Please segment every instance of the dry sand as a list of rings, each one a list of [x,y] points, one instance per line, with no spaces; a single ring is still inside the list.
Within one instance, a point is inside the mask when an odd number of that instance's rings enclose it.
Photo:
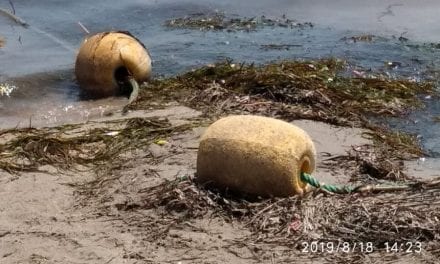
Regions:
[[[253,252],[248,247],[232,248],[228,242],[248,235],[249,231],[236,223],[230,223],[217,218],[209,219],[190,219],[182,225],[168,227],[168,235],[159,237],[149,229],[149,221],[167,217],[152,210],[124,211],[117,210],[127,204],[135,204],[139,198],[138,191],[158,184],[166,179],[171,180],[179,176],[194,175],[198,140],[205,128],[197,127],[188,131],[174,135],[166,139],[168,143],[162,146],[155,144],[144,146],[131,154],[130,160],[123,167],[112,172],[116,179],[98,183],[99,189],[93,191],[91,196],[74,185],[87,182],[95,177],[94,172],[60,171],[48,165],[40,169],[45,172],[11,174],[0,170],[0,263],[252,263]],[[362,137],[362,130],[337,127],[318,122],[297,119],[294,123],[308,132],[315,142],[318,153],[318,162],[315,176],[321,180],[330,183],[348,183],[350,170],[340,166],[330,166],[324,161],[344,154],[352,148],[372,143]],[[131,112],[127,116],[115,115],[107,119],[139,117],[166,117],[174,124],[181,124],[198,117],[200,113],[190,108],[176,105],[161,110]],[[94,124],[85,124],[82,128],[88,128],[92,125],[105,125],[102,121]],[[307,256],[301,256],[302,261],[307,263]],[[275,255],[272,263],[277,263]],[[292,249],[293,255],[298,249]]]

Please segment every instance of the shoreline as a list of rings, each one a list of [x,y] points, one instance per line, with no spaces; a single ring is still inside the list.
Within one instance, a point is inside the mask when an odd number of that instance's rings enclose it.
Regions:
[[[290,67],[304,84],[295,103],[280,102],[269,94],[248,92],[245,87],[253,87],[256,79],[262,87],[280,87],[290,82],[282,82],[285,71],[275,72],[277,77],[272,79],[273,69],[267,72],[262,68],[217,68],[207,67],[175,77],[155,81],[143,86],[138,100],[120,112],[116,111],[85,123],[69,124],[53,127],[0,130],[0,209],[0,256],[2,262],[44,261],[68,263],[99,263],[228,262],[237,263],[298,260],[324,262],[324,258],[336,261],[351,259],[383,259],[386,255],[383,236],[395,241],[403,235],[389,226],[389,220],[410,219],[405,226],[405,241],[422,237],[424,241],[425,259],[435,259],[438,242],[430,237],[437,235],[433,222],[422,221],[423,216],[436,212],[436,182],[430,187],[426,183],[430,178],[425,177],[419,187],[397,192],[355,193],[344,195],[331,195],[315,189],[304,197],[274,198],[249,200],[245,197],[205,189],[193,182],[199,138],[207,126],[222,116],[240,113],[270,116],[288,121],[302,128],[312,137],[318,152],[316,172],[312,176],[328,184],[348,185],[419,182],[404,170],[403,157],[419,157],[410,137],[383,131],[363,120],[362,107],[354,107],[360,112],[348,114],[329,102],[340,95],[327,87],[329,75],[337,79],[333,72],[318,62],[297,62]],[[322,252],[313,256],[297,250],[304,241],[335,241],[341,239],[353,243],[359,240],[373,242],[377,250],[372,254],[357,252],[349,256]],[[280,96],[291,98],[296,96],[280,90]],[[432,200],[428,211],[423,205],[428,199]],[[383,79],[380,84],[389,84],[393,88],[398,86]],[[381,102],[374,102],[374,107],[381,109]],[[253,77],[255,72],[262,75],[260,79]],[[237,86],[226,85],[240,80]],[[419,228],[430,230],[420,234]],[[409,104],[413,102],[411,98],[404,98]],[[340,84],[351,80],[339,79]],[[369,217],[358,218],[367,212]],[[342,115],[333,116],[334,110]],[[399,260],[409,259],[403,255]],[[355,80],[365,83],[369,80]]]
[[[0,194],[3,198],[0,203],[2,214],[0,218],[0,234],[2,261],[8,262],[46,260],[54,262],[73,263],[77,262],[88,263],[109,262],[114,263],[144,261],[161,262],[175,260],[183,263],[201,260],[208,261],[232,261],[236,263],[245,263],[245,259],[252,256],[250,249],[232,247],[232,242],[250,236],[249,232],[239,223],[232,224],[217,218],[188,220],[188,226],[170,229],[167,234],[160,235],[156,229],[158,219],[154,210],[138,211],[130,209],[130,204],[145,203],[139,192],[160,184],[165,180],[172,181],[177,177],[190,176],[194,174],[198,140],[207,125],[201,125],[159,139],[166,141],[165,145],[151,143],[124,154],[125,158],[106,174],[95,170],[58,169],[51,165],[41,166],[39,172],[22,172],[18,174],[10,174],[0,170]],[[318,162],[315,177],[327,183],[347,184],[357,168],[347,166],[331,158],[347,155],[347,151],[373,142],[361,137],[363,130],[355,128],[338,127],[320,122],[307,120],[297,120],[292,123],[306,130],[316,144],[318,155]],[[201,118],[202,112],[180,105],[174,105],[159,110],[130,112],[127,116],[115,115],[104,120],[97,119],[90,123],[74,126],[73,130],[83,134],[94,128],[117,131],[120,117],[128,121],[138,118],[167,119],[174,125],[189,124]],[[293,250],[291,254],[297,259],[310,260],[310,255],[303,255]],[[183,247],[175,245],[175,238],[193,249],[189,252]],[[383,258],[383,254],[379,251],[369,257]],[[0,139],[1,144],[7,140],[3,135]],[[187,254],[190,259],[181,257]],[[143,220],[136,218],[140,214]],[[340,255],[334,255],[335,260]],[[318,257],[317,263],[321,263]]]

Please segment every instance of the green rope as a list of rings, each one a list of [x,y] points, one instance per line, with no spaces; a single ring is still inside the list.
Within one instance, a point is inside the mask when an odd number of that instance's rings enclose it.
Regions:
[[[355,193],[378,192],[389,192],[406,190],[414,187],[419,186],[419,183],[409,184],[392,184],[370,185],[360,185],[355,187],[345,186],[338,186],[327,184],[320,183],[319,181],[309,174],[302,172],[301,175],[301,180],[306,183],[316,188],[322,189],[329,192],[333,193],[344,194]]]
[[[319,188],[325,190],[329,192],[343,194],[352,193],[355,189],[355,188],[348,186],[338,186],[327,184],[322,184],[315,178],[309,174],[302,172],[301,175],[301,180],[306,183],[307,183],[316,188]]]

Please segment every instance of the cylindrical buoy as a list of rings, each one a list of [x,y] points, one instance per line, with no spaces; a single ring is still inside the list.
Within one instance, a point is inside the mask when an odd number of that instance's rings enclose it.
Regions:
[[[202,135],[197,156],[197,181],[203,184],[250,194],[264,196],[276,196],[283,197],[297,194],[302,196],[308,189],[307,184],[301,181],[301,172],[313,173],[315,166],[316,151],[312,140],[305,131],[287,122],[267,117],[244,115],[238,115],[220,119],[207,128],[206,132]]]
[[[125,82],[128,77],[133,78],[138,82],[146,81],[150,78],[151,72],[151,58],[145,46],[128,32],[103,32],[91,36],[85,39],[80,49],[76,59],[75,70],[76,77],[80,87],[90,95],[96,97],[101,97],[124,94],[121,90],[121,83]]]

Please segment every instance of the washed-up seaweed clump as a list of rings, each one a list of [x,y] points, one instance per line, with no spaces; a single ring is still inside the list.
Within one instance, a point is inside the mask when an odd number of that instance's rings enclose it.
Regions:
[[[272,102],[285,107],[300,107],[312,111],[316,118],[330,119],[335,118],[342,120],[344,118],[350,121],[359,121],[369,115],[383,115],[396,116],[406,113],[412,108],[422,105],[417,95],[423,93],[430,94],[434,93],[434,84],[427,82],[414,82],[410,80],[392,79],[383,76],[367,77],[348,77],[337,74],[344,70],[344,62],[334,59],[304,62],[294,61],[288,61],[259,66],[226,62],[200,68],[177,77],[154,81],[148,84],[141,92],[141,97],[132,107],[141,107],[153,92],[158,96],[167,94],[172,99],[180,99],[178,93],[183,93],[186,99],[189,91],[194,96],[186,101],[197,106],[205,105],[214,110],[217,103],[227,108],[228,102],[221,101],[234,95],[243,101],[244,110],[255,104],[268,104]]]
[[[371,129],[376,132],[373,138],[379,142],[386,142],[385,146],[391,146],[387,150],[395,149],[395,153],[412,153],[418,155],[423,153],[414,137],[404,137],[400,134],[392,133],[370,122],[368,118],[376,116],[398,116],[406,114],[412,109],[423,105],[418,96],[422,94],[435,94],[435,89],[433,83],[427,82],[416,82],[404,79],[392,79],[379,75],[367,77],[349,77],[345,71],[345,62],[337,59],[325,59],[316,61],[286,61],[258,66],[250,64],[238,64],[228,61],[200,68],[176,77],[153,81],[144,87],[137,102],[128,107],[132,109],[147,109],[152,101],[177,101],[203,111],[206,115],[215,116],[220,116],[226,113],[246,113],[259,114],[289,120],[302,118],[326,122],[332,124],[362,127]]]
[[[0,48],[4,46],[5,44],[5,39],[0,36]]]
[[[356,43],[357,42],[362,42],[371,43],[380,40],[387,40],[383,37],[382,37],[370,34],[364,34],[362,35],[356,35],[348,37],[343,37],[341,40],[343,41]]]
[[[296,44],[264,44],[260,46],[261,49],[265,51],[274,50],[290,50],[292,48],[298,47],[302,47],[302,45]]]
[[[65,169],[75,169],[76,164],[86,166],[93,165],[95,169],[101,169],[105,166],[118,162],[119,155],[131,149],[137,148],[141,148],[151,143],[156,139],[165,137],[170,134],[188,129],[188,125],[173,126],[165,120],[134,118],[127,121],[118,121],[114,122],[113,126],[108,126],[104,128],[96,128],[85,131],[74,131],[80,126],[68,125],[60,127],[41,129],[17,129],[2,131],[0,136],[6,134],[17,135],[12,139],[0,145],[0,168],[9,172],[22,171],[35,171],[41,166],[46,165],[50,165]]]
[[[163,217],[158,222],[132,221],[128,223],[137,227],[147,224],[149,231],[148,238],[153,241],[168,236],[169,226],[176,228],[190,219],[210,217],[214,218],[218,217],[230,221],[235,221],[251,231],[251,235],[229,242],[232,247],[239,247],[247,244],[256,247],[254,258],[260,261],[271,257],[274,245],[279,252],[291,250],[287,257],[297,257],[301,254],[302,242],[338,243],[342,241],[350,244],[371,242],[375,253],[385,252],[387,242],[393,243],[418,242],[422,243],[423,251],[439,257],[440,215],[440,180],[413,184],[411,188],[397,193],[382,193],[366,197],[361,194],[346,196],[327,196],[316,192],[302,198],[297,197],[264,199],[260,198],[249,199],[232,194],[218,192],[200,186],[190,178],[180,178],[173,181],[168,181],[156,186],[140,190],[139,194],[141,203],[117,204],[118,211],[158,210]],[[359,248],[350,256],[365,258],[365,251]],[[335,252],[328,257],[337,259],[343,256]],[[326,255],[327,251],[315,252],[315,257]]]
[[[181,18],[172,19],[165,22],[165,26],[169,28],[178,28],[202,30],[215,30],[238,31],[252,31],[266,27],[297,28],[308,28],[313,27],[313,24],[309,22],[302,23],[285,17],[273,19],[265,17],[265,16],[248,18],[228,17],[222,13],[205,14],[201,13],[197,13]]]

